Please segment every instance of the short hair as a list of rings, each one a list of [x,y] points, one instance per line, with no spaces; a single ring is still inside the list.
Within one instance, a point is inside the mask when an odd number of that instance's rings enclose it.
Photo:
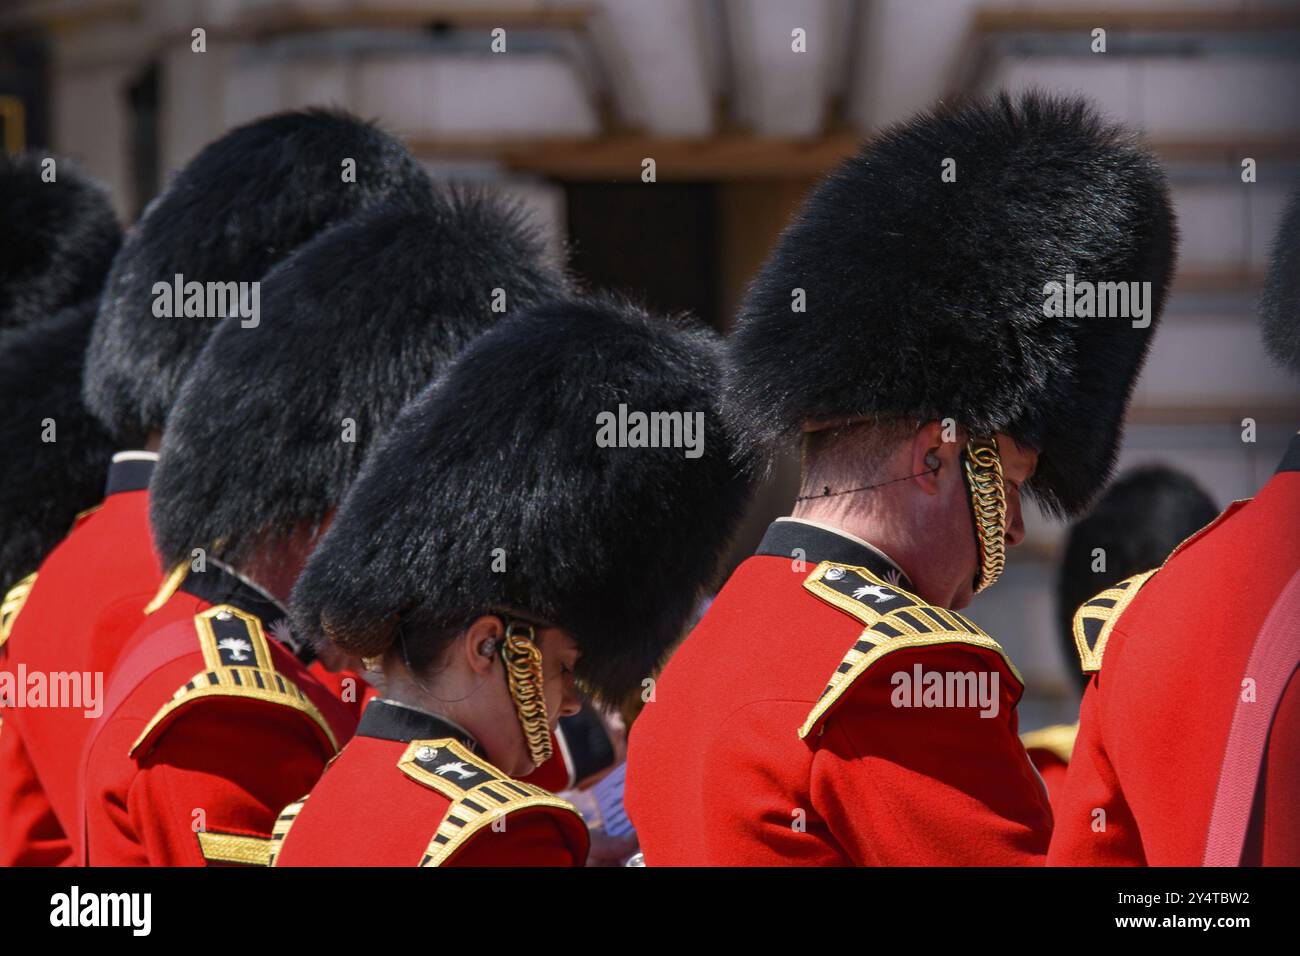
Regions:
[[[825,490],[832,492],[843,491],[869,483],[883,477],[882,467],[890,452],[901,442],[911,437],[919,425],[914,418],[883,417],[839,425],[803,434],[801,445],[801,494],[817,494]]]
[[[1113,483],[1090,512],[1069,529],[1057,586],[1058,631],[1065,645],[1067,663],[1077,656],[1072,630],[1073,615],[1079,606],[1100,592],[1133,575],[1159,567],[1178,545],[1215,518],[1219,511],[1213,500],[1189,475],[1166,466],[1156,465],[1130,470]],[[1093,571],[1094,551],[1104,550],[1104,570]],[[1074,667],[1081,685],[1086,684],[1086,677]]]

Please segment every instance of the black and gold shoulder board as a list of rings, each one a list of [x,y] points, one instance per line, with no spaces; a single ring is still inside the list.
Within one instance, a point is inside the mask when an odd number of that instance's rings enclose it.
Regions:
[[[0,603],[0,650],[4,647],[7,642],[15,622],[24,605],[37,577],[37,573],[32,573],[21,579],[6,592]]]
[[[231,605],[217,605],[195,616],[195,626],[206,667],[175,692],[171,700],[156,713],[132,746],[130,753],[134,755],[140,748],[155,741],[178,714],[189,707],[207,699],[236,697],[256,700],[291,708],[310,722],[330,755],[338,751],[338,742],[326,719],[298,686],[275,670],[261,622],[257,617]]]
[[[1081,668],[1084,673],[1095,673],[1100,670],[1104,651],[1111,632],[1122,614],[1140,590],[1158,572],[1154,569],[1130,577],[1103,591],[1080,606],[1074,615],[1072,629],[1080,660]]]
[[[514,779],[472,753],[459,741],[448,739],[412,741],[399,761],[398,767],[408,777],[442,794],[451,800],[451,804],[431,840],[419,864],[423,867],[436,867],[443,863],[478,831],[511,813],[543,807],[580,816],[573,805],[536,786]]]
[[[968,619],[955,612],[930,605],[914,594],[862,567],[823,561],[804,582],[805,589],[864,624],[864,628],[837,668],[799,731],[799,736],[804,739],[815,730],[820,731],[830,713],[856,679],[882,658],[896,651],[913,647],[952,643],[972,645],[995,653],[1003,659],[1012,675],[1023,685],[1019,672],[999,644]]]
[[[292,826],[310,796],[306,795],[283,809],[273,825],[268,865],[275,866],[278,859],[281,847]]]

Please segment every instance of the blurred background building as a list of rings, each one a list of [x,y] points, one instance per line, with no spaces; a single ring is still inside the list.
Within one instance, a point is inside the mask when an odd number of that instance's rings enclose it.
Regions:
[[[1252,494],[1267,478],[1300,419],[1300,395],[1263,355],[1252,314],[1270,237],[1286,194],[1300,179],[1300,4],[1270,0],[1137,0],[1089,3],[1048,0],[99,0],[5,0],[0,6],[0,117],[6,149],[41,146],[72,156],[109,185],[123,219],[133,220],[170,174],[224,129],[269,112],[308,105],[341,105],[400,133],[424,161],[447,179],[492,181],[527,202],[578,274],[594,286],[627,289],[661,310],[688,310],[724,331],[749,279],[811,183],[877,128],[945,97],[1030,85],[1085,93],[1107,112],[1142,128],[1169,165],[1183,235],[1177,281],[1129,422],[1121,467],[1161,460],[1191,472],[1221,505]],[[1027,544],[1015,551],[1003,582],[972,605],[971,615],[1004,643],[1031,685],[1022,707],[1022,728],[1074,718],[1077,698],[1053,629],[1053,581],[1063,528],[1032,513]],[[762,495],[735,553],[743,556],[794,495],[789,467]],[[656,183],[642,182],[645,159],[654,159]],[[1105,30],[1105,52],[1095,52],[1098,30]]]

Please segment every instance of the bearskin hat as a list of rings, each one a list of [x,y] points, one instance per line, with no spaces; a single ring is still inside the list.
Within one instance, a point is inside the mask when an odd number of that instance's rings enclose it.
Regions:
[[[29,153],[14,157],[0,153],[0,330],[52,316],[61,309],[98,295],[121,241],[121,230],[104,187],[80,173],[70,160]],[[43,168],[47,159],[53,160],[54,181],[45,181]]]
[[[0,331],[0,406],[6,411],[0,418],[0,445],[6,452],[0,459],[0,592],[36,569],[41,560],[70,530],[78,513],[102,500],[105,478],[114,448],[109,435],[82,404],[81,387],[83,359],[96,314],[96,300],[90,298],[27,326]]]
[[[129,233],[110,275],[91,343],[85,381],[86,403],[124,443],[137,443],[162,426],[185,375],[220,316],[163,318],[155,315],[155,284],[175,281],[208,283],[255,282],[298,246],[326,228],[403,192],[421,192],[432,186],[426,174],[396,138],[343,112],[311,110],[274,115],[235,129],[205,147],[171,182]],[[355,161],[354,182],[348,161]]]
[[[443,375],[407,407],[371,457],[295,587],[295,623],[303,636],[368,656],[384,652],[397,640],[398,621],[407,636],[463,626],[478,614],[501,610],[533,615],[568,630],[583,648],[578,673],[588,690],[608,702],[620,700],[654,670],[683,630],[748,499],[749,479],[735,461],[737,447],[717,408],[720,342],[705,328],[654,318],[620,301],[556,302],[502,324],[472,343]],[[622,447],[600,439],[600,428],[631,412],[678,412],[702,426],[700,455],[679,447],[637,447],[631,428]]]
[[[473,337],[513,311],[563,293],[565,279],[546,262],[543,244],[518,207],[477,192],[431,190],[356,217],[315,238],[270,272],[262,284],[260,324],[251,328],[234,319],[220,325],[194,364],[169,419],[151,489],[151,521],[159,554],[169,566],[187,558],[195,546],[235,563],[252,557],[261,537],[277,538],[325,517],[340,502],[370,444],[409,400]]]
[[[1296,374],[1300,374],[1300,189],[1291,195],[1276,233],[1271,251],[1271,259],[1261,303],[1261,319],[1264,342],[1268,352],[1280,365]]]
[[[771,448],[812,421],[952,418],[973,433],[1003,432],[1041,453],[1030,489],[1050,513],[1075,513],[1100,489],[1113,466],[1122,418],[1165,299],[1174,259],[1176,230],[1164,175],[1157,161],[1130,133],[1101,119],[1084,100],[1029,93],[928,112],[882,132],[818,186],[784,234],[748,292],[732,336],[728,404],[753,446]],[[1149,283],[1150,326],[1136,329],[1128,316],[1075,318],[1072,303],[1049,315],[1048,283]]]

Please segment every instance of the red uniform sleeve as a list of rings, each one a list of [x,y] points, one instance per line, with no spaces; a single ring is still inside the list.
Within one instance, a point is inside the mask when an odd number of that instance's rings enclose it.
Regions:
[[[578,859],[557,822],[545,813],[523,813],[506,817],[506,828],[495,832],[490,826],[480,829],[462,849],[448,859],[449,865],[473,867],[571,867],[584,865],[585,859]]]
[[[811,772],[813,805],[855,865],[1042,865],[1051,829],[1051,813],[1043,786],[1017,735],[1014,709],[1018,688],[983,654],[952,644],[894,652],[858,677],[827,721]],[[998,673],[997,714],[982,718],[979,706],[895,707],[891,675],[911,671],[917,662],[926,670]]]
[[[1100,725],[1098,678],[1094,676],[1086,689],[1081,707],[1079,730],[1063,788],[1056,804],[1055,826],[1048,854],[1048,864],[1055,866],[1104,866],[1145,865],[1145,858],[1136,821],[1127,803],[1105,748]]]
[[[0,722],[0,866],[48,866],[71,865],[72,852],[70,844],[47,799],[16,727]]]
[[[217,862],[205,858],[198,833],[268,838],[280,809],[307,793],[320,777],[325,763],[320,743],[301,717],[285,707],[237,698],[213,698],[195,705],[175,720],[142,762],[129,790],[125,815],[149,866],[202,866]]]

